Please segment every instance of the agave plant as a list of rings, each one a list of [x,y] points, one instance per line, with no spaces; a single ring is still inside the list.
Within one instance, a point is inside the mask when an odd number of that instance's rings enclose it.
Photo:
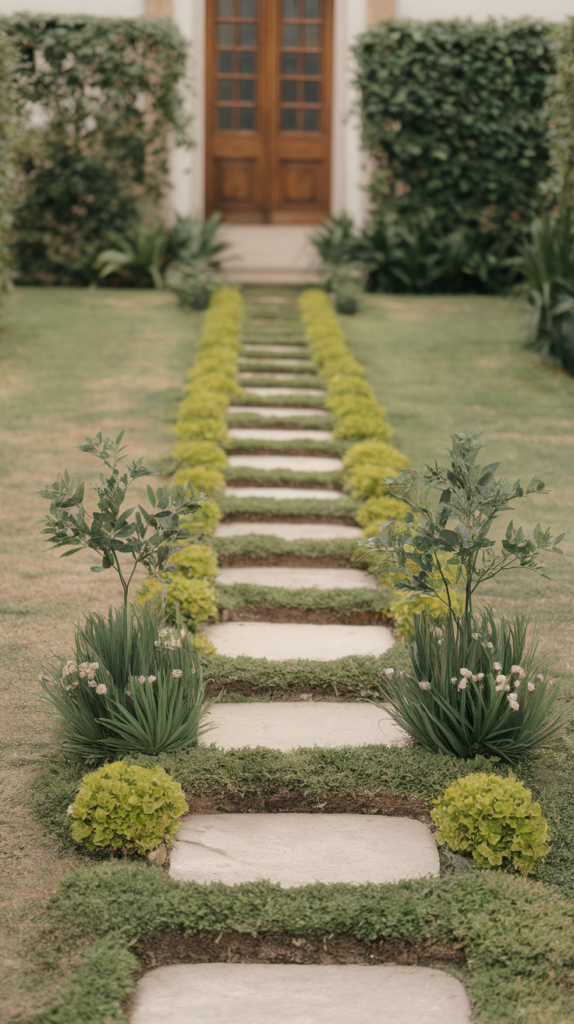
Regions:
[[[137,287],[163,287],[162,267],[165,261],[166,239],[164,227],[159,219],[148,214],[130,224],[123,235],[115,232],[109,232],[109,237],[116,245],[99,253],[94,265],[99,272],[99,279],[104,280],[114,273]]]
[[[197,262],[205,263],[217,270],[220,266],[220,254],[229,247],[230,243],[217,236],[220,228],[221,216],[220,212],[215,212],[204,221],[187,217],[177,216],[176,222],[168,232],[165,257],[167,263],[176,260],[190,264]]]

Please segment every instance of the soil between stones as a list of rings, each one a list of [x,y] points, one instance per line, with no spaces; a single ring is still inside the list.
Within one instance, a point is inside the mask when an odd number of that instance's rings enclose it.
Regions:
[[[354,518],[349,515],[338,516],[330,514],[326,517],[321,515],[306,515],[288,514],[281,512],[274,514],[273,512],[265,513],[246,512],[239,510],[235,512],[227,512],[221,517],[221,522],[243,521],[248,522],[271,522],[275,521],[282,522],[312,523],[316,522],[356,526],[356,522]]]
[[[467,959],[462,945],[430,942],[413,945],[398,939],[379,940],[371,943],[362,943],[353,937],[341,934],[294,936],[286,932],[267,932],[255,936],[229,931],[217,933],[191,933],[173,930],[143,935],[131,949],[139,959],[141,974],[154,968],[180,963],[202,963],[217,962],[240,963],[326,964],[380,964],[419,965],[464,963]]]
[[[302,792],[282,790],[275,793],[260,792],[247,794],[235,793],[211,794],[187,797],[190,813],[202,814],[217,813],[298,813],[321,814],[361,813],[394,817],[407,817],[421,822],[434,832],[435,826],[430,816],[430,808],[424,800],[390,792],[354,794],[339,794],[327,796],[321,803]]]
[[[357,567],[357,561],[349,558],[336,558],[332,557],[318,558],[293,553],[273,554],[268,555],[257,553],[230,554],[226,552],[217,551],[218,561],[221,567],[264,566],[277,566],[323,568],[342,568]]]
[[[271,608],[255,605],[244,605],[233,610],[223,609],[219,617],[219,622],[240,621],[252,621],[284,623],[360,625],[392,625],[391,621],[386,618],[382,612],[372,612],[368,611],[349,613],[341,612],[335,609],[296,608],[277,606]]]

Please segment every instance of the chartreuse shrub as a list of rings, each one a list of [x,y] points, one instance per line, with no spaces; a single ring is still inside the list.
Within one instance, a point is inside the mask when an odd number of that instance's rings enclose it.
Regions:
[[[188,809],[181,785],[173,779],[161,768],[148,768],[119,761],[105,765],[84,777],[78,795],[67,811],[71,815],[70,828],[73,839],[91,851],[101,848],[143,854],[153,851],[162,844],[169,846],[179,827],[179,819]]]
[[[437,839],[452,850],[471,854],[478,867],[484,869],[500,868],[526,874],[545,856],[549,848],[547,821],[542,815],[539,804],[533,802],[531,792],[512,776],[506,777],[482,772],[459,779],[448,787],[442,796],[435,800],[431,815],[437,827]]]
[[[349,228],[343,235],[349,258],[361,259],[369,271],[371,288],[390,291],[425,292],[498,291],[508,287],[516,277],[515,259],[521,235],[536,215],[553,204],[552,189],[542,190],[549,177],[550,135],[546,93],[555,67],[556,48],[551,25],[540,21],[452,20],[419,22],[403,20],[382,22],[359,37],[355,47],[364,146],[372,155],[377,168],[370,185],[373,213],[371,225],[353,247]],[[566,66],[570,75],[572,29]],[[562,135],[571,132],[571,122]]]

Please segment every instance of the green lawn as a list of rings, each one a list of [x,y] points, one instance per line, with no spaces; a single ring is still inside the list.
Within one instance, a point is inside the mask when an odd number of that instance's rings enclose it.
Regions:
[[[3,906],[0,928],[0,1020],[31,1009],[43,997],[49,999],[51,971],[37,971],[47,952],[32,946],[42,926],[46,898],[56,889],[62,873],[74,863],[74,857],[59,858],[54,844],[47,841],[26,808],[35,761],[53,744],[50,723],[37,698],[39,690],[36,679],[52,649],[66,649],[72,637],[72,622],[87,608],[102,611],[121,597],[113,574],[93,575],[89,569],[92,559],[80,555],[62,560],[47,548],[36,522],[49,508],[36,492],[65,467],[93,472],[93,460],[72,448],[99,430],[115,435],[124,427],[131,454],[150,460],[166,455],[172,442],[171,428],[185,373],[191,363],[201,315],[182,312],[171,296],[151,291],[129,291],[27,288],[15,291],[0,342],[0,474],[2,591],[0,595],[0,697],[2,701],[3,853],[0,863],[0,896]]]
[[[393,442],[418,467],[442,458],[451,433],[474,428],[484,431],[484,462],[500,461],[500,475],[526,483],[534,474],[543,477],[550,493],[516,503],[514,519],[531,529],[538,522],[551,526],[555,534],[567,531],[564,558],[548,555],[547,562],[551,582],[526,572],[510,573],[492,582],[481,596],[503,612],[523,612],[538,622],[544,648],[551,656],[551,669],[571,685],[574,678],[574,576],[572,560],[574,549],[574,379],[544,365],[524,347],[524,326],[520,306],[502,298],[455,296],[367,296],[362,315],[341,318],[354,353],[362,361],[395,430]]]

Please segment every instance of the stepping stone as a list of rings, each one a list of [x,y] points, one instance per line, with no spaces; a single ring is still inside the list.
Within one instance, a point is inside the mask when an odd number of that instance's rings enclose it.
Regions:
[[[307,388],[273,387],[257,387],[247,386],[243,388],[246,393],[261,397],[266,397],[286,395],[296,395],[301,397],[306,396],[318,396],[325,397],[326,391],[322,390]]]
[[[381,656],[394,645],[394,637],[389,627],[381,625],[344,625],[338,624],[318,625],[307,623],[287,623],[230,621],[205,627],[204,634],[215,646],[218,654],[233,658],[242,656],[277,661],[300,659],[319,661],[331,661],[350,656]]]
[[[261,376],[268,377],[272,377],[279,384],[286,383],[294,381],[294,375],[293,371],[273,369],[271,370],[241,370],[238,375],[241,381],[247,381]],[[310,376],[318,376],[313,370],[305,375]]]
[[[343,466],[342,460],[336,457],[320,456],[300,456],[277,454],[261,455],[242,454],[238,455],[230,455],[228,460],[231,467],[246,467],[264,470],[284,469],[303,472],[335,472],[341,470]]]
[[[426,825],[411,818],[356,814],[264,813],[216,813],[191,815],[183,819],[170,855],[170,877],[179,881],[195,881],[201,884],[216,882],[233,885],[266,879],[285,888],[321,883],[387,883],[439,874],[439,858],[435,840]]]
[[[221,523],[217,528],[215,537],[245,536],[250,534],[276,536],[288,541],[304,539],[361,539],[363,535],[361,529],[357,527],[336,523],[272,522],[253,522],[234,521],[227,523]]]
[[[262,417],[283,417],[306,416],[326,416],[330,414],[326,410],[315,407],[311,407],[269,406],[256,406],[246,405],[242,406],[230,405],[226,412],[231,415],[248,413],[258,415]]]
[[[347,746],[379,745],[392,746],[404,743],[409,737],[392,719],[388,714],[371,703],[348,702],[294,701],[279,702],[274,701],[267,703],[219,703],[212,706],[206,721],[216,726],[200,741],[204,745],[215,744],[218,748],[227,750],[245,747],[264,747],[287,752],[303,747],[337,748]]]
[[[324,430],[304,429],[256,428],[229,428],[228,433],[230,438],[241,439],[249,439],[265,441],[283,441],[302,440],[327,441],[333,439],[333,432]]]
[[[243,584],[285,588],[290,590],[303,589],[378,589],[377,582],[371,574],[356,568],[326,568],[270,566],[223,567],[217,578],[217,582],[222,585]]]
[[[308,348],[304,345],[263,345],[246,343],[242,346],[242,351],[254,354],[266,356],[266,353],[285,355],[291,355],[308,356]]]
[[[283,499],[338,499],[342,498],[342,492],[330,489],[294,487],[277,487],[251,486],[237,487],[229,486],[225,488],[225,495],[237,497],[255,497]]]
[[[315,372],[315,364],[308,360],[288,358],[277,358],[273,356],[269,356],[264,359],[265,362],[271,362],[273,366],[282,367],[296,368],[300,367],[313,373]],[[246,373],[256,373],[260,374],[262,372],[251,369],[250,371],[247,364],[245,369],[241,371],[240,376]],[[249,364],[247,358],[245,363]]]
[[[138,980],[129,1024],[226,1024],[417,1024],[471,1024],[472,1013],[466,990],[461,982],[443,970],[414,966],[346,964],[285,964],[217,962],[175,964],[150,970]]]

